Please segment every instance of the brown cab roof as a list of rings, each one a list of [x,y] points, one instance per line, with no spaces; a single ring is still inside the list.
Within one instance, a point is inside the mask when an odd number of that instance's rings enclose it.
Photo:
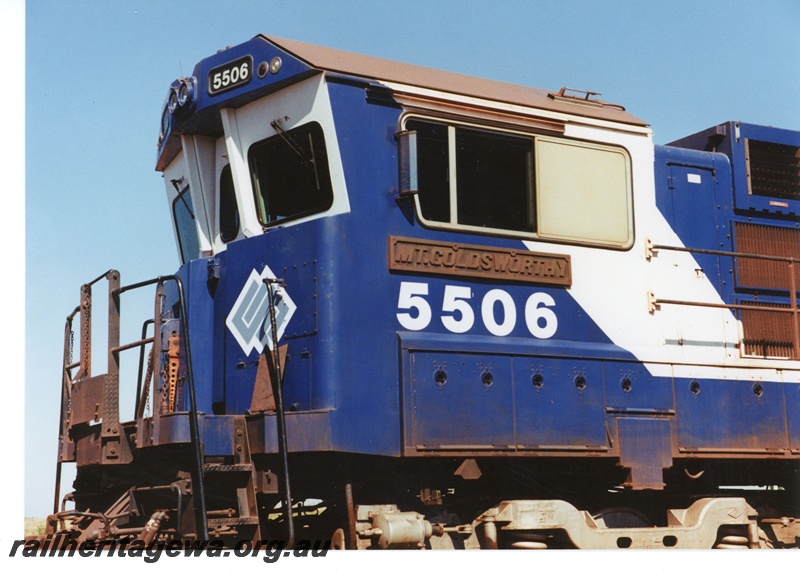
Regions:
[[[550,91],[434,69],[310,44],[293,40],[261,35],[264,39],[288,52],[315,68],[359,77],[381,80],[513,104],[646,127],[646,123],[615,105],[587,105],[562,98],[554,99],[548,96]],[[594,104],[600,101],[591,99]]]

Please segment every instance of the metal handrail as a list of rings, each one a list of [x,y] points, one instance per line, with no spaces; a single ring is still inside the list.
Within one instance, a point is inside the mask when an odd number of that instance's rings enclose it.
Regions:
[[[278,339],[276,319],[277,311],[273,286],[282,284],[278,279],[264,279],[264,283],[267,287],[269,305],[273,363],[272,388],[275,399],[279,448],[282,464],[284,492],[283,508],[287,524],[287,548],[292,548],[295,541],[295,531],[288,454],[288,441],[286,431],[286,424],[282,390],[282,371],[280,361],[280,350],[278,346]]]
[[[715,255],[767,260],[790,263],[800,263],[800,259],[791,257],[785,257],[759,254],[728,251],[723,251],[704,249],[700,249],[688,247],[682,247],[670,245],[656,245],[648,242],[647,251],[647,259],[651,259],[651,253],[655,251],[663,250],[701,254]]]
[[[134,419],[138,419],[139,415],[139,409],[142,390],[143,378],[143,372],[145,352],[145,345],[141,345],[140,351],[137,382],[136,397],[134,413]],[[155,323],[155,319],[148,319],[143,322],[142,328],[141,339],[145,339],[148,326]],[[155,331],[153,336],[150,340],[155,340]]]
[[[139,347],[143,356],[145,346],[152,343],[151,354],[156,351],[156,328],[152,337],[145,338],[147,323],[160,324],[159,300],[164,282],[176,282],[180,311],[180,319],[186,355],[186,375],[189,394],[189,423],[195,469],[197,502],[195,506],[195,515],[198,537],[202,540],[208,540],[208,530],[203,472],[203,463],[189,336],[187,311],[182,280],[175,275],[163,276],[125,286],[120,285],[118,271],[110,270],[92,281],[81,286],[81,303],[67,319],[62,382],[62,403],[59,432],[59,449],[55,493],[55,513],[57,509],[60,487],[61,466],[67,403],[70,397],[73,380],[70,371],[77,366],[81,366],[77,379],[91,376],[91,286],[105,277],[109,282],[109,301],[108,372],[103,383],[102,411],[103,417],[103,435],[110,434],[107,439],[120,441],[120,449],[128,446],[119,427],[119,353]],[[119,345],[120,295],[125,292],[157,284],[156,303],[157,319],[144,322],[142,339],[127,344]],[[81,319],[81,361],[73,363],[67,349],[72,329],[72,319],[80,312]],[[141,390],[141,379],[137,388],[136,422],[139,418],[139,397]]]
[[[208,541],[208,532],[205,489],[203,475],[203,459],[197,415],[196,397],[192,367],[191,348],[188,325],[188,318],[182,280],[175,275],[168,275],[122,287],[116,290],[118,295],[128,291],[156,284],[160,287],[166,282],[171,281],[176,283],[180,308],[180,320],[186,354],[186,363],[187,385],[189,392],[190,409],[189,414],[190,438],[192,442],[196,476],[196,487],[198,502],[195,507],[195,517],[200,540]],[[157,332],[154,331],[154,339]]]
[[[792,359],[800,359],[800,311],[797,296],[798,287],[795,270],[795,264],[800,264],[800,259],[792,257],[787,257],[749,253],[703,249],[665,245],[654,245],[648,239],[646,257],[648,261],[652,259],[652,254],[657,251],[662,250],[719,256],[735,257],[786,263],[788,275],[789,307],[785,308],[759,305],[727,304],[712,303],[696,301],[683,301],[668,299],[658,299],[651,295],[650,306],[652,312],[659,304],[691,306],[737,310],[775,312],[791,314],[793,318],[792,322]]]
[[[72,326],[74,317],[79,313],[81,307],[77,307],[66,317],[64,347],[63,352],[62,391],[60,407],[58,438],[58,452],[56,468],[54,499],[54,508],[53,513],[57,513],[60,496],[60,486],[62,470],[62,463],[64,444],[64,440],[67,435],[66,421],[66,416],[68,409],[68,404],[71,399],[71,389],[72,381],[71,370],[80,363],[68,363],[72,358],[72,347],[71,343],[72,335]]]

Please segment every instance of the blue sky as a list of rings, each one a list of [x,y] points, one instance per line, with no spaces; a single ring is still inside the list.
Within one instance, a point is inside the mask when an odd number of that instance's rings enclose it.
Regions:
[[[416,64],[553,90],[563,86],[596,91],[652,125],[656,143],[665,143],[730,119],[800,130],[800,2],[791,0],[733,1],[588,1],[552,0],[391,1],[205,0],[158,2],[151,0],[28,0],[25,16],[25,231],[26,313],[18,319],[25,323],[25,438],[24,515],[43,516],[51,511],[64,319],[77,304],[80,285],[115,267],[126,284],[174,272],[178,262],[162,180],[154,168],[160,113],[170,81],[193,70],[194,63],[222,48],[263,33]],[[152,309],[149,297],[132,302],[123,312]],[[7,234],[13,249],[22,251],[22,233]],[[124,341],[134,338],[144,315],[138,315],[135,327]],[[19,1],[0,0],[0,11]],[[22,431],[21,423],[13,425],[15,436]],[[7,311],[19,306],[6,300]]]

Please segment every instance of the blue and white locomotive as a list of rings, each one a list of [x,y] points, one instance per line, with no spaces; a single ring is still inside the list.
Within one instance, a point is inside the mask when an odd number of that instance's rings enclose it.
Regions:
[[[163,175],[183,264],[176,274],[125,287],[114,270],[99,278],[109,280],[109,373],[93,374],[90,365],[92,283],[83,286],[81,304],[68,319],[68,334],[79,314],[81,358],[65,355],[59,462],[77,462],[76,489],[62,500],[58,488],[48,533],[83,539],[273,539],[326,538],[342,548],[798,547],[800,524],[800,132],[729,121],[666,146],[654,145],[648,125],[619,107],[568,87],[551,92],[407,65],[277,38],[259,36],[200,61],[192,75],[173,82],[163,111],[156,167]],[[145,324],[141,341],[119,343],[119,299],[129,290],[150,285],[157,289],[154,317]],[[118,356],[141,351],[135,420],[120,421]]]

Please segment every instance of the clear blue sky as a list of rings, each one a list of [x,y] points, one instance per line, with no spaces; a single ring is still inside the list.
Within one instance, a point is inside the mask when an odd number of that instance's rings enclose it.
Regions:
[[[596,91],[653,125],[656,143],[665,143],[730,119],[800,130],[800,2],[791,0],[733,1],[620,1],[521,0],[423,1],[186,0],[163,2],[151,0],[29,0],[26,10],[25,217],[26,309],[25,320],[25,516],[44,516],[51,511],[64,320],[78,302],[79,285],[112,268],[120,270],[124,284],[175,272],[178,262],[162,181],[154,166],[161,107],[170,82],[219,49],[264,33],[421,65],[548,89],[564,86]],[[149,294],[146,301],[132,303],[122,312],[152,308]],[[11,441],[21,434],[21,423],[5,424]],[[6,234],[13,249],[22,249],[21,233]],[[18,297],[4,302],[6,311],[18,305]],[[6,403],[6,410],[21,411],[21,403]],[[132,402],[121,413],[127,420],[132,413]]]

